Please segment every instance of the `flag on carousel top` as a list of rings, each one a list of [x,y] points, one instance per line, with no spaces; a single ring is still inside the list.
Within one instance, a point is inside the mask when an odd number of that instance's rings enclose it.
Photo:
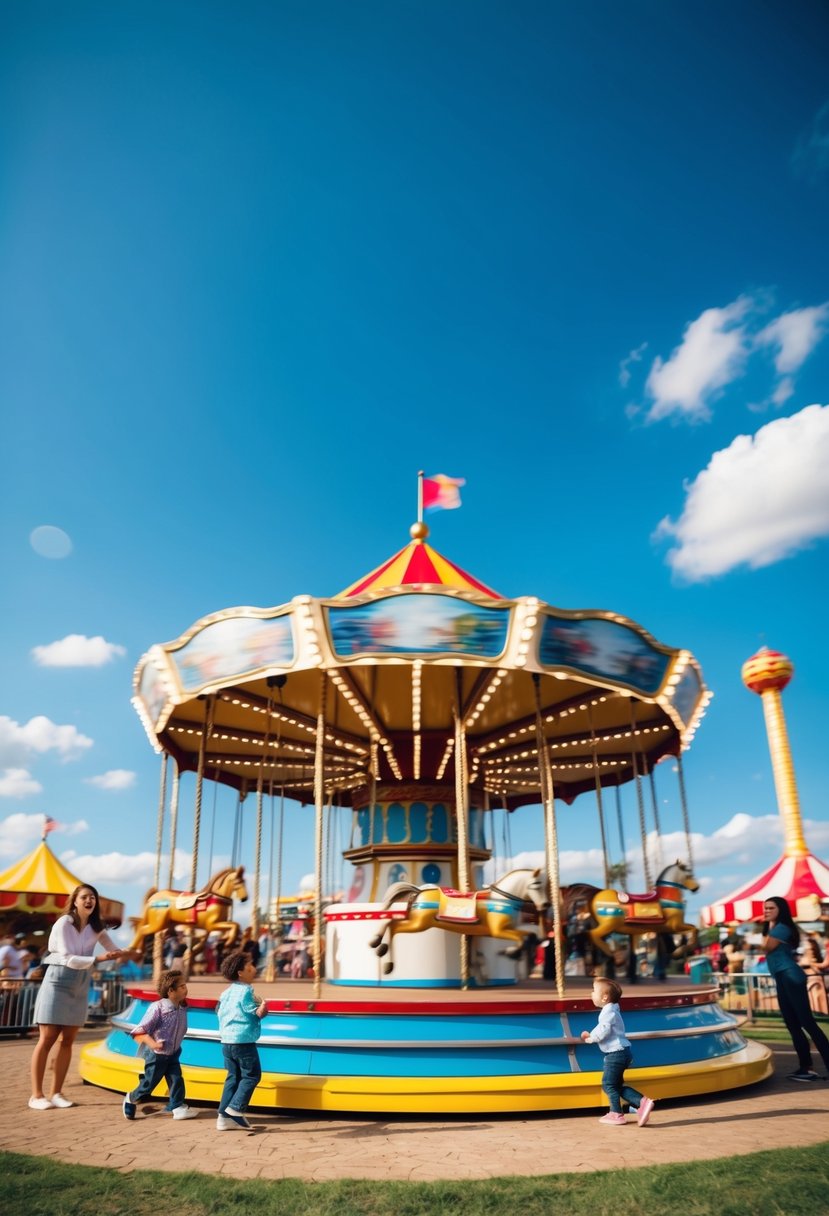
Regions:
[[[50,833],[60,827],[60,824],[50,816],[45,816],[44,819],[43,833],[42,840]]]
[[[424,510],[447,509],[454,509],[461,506],[461,500],[459,490],[465,483],[465,479],[452,478],[442,474],[437,474],[428,477],[424,477],[422,483],[422,505]]]

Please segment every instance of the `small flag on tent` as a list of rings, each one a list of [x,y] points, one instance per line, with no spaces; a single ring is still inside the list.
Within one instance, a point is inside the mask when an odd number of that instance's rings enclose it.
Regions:
[[[427,510],[432,509],[454,509],[461,506],[459,488],[465,485],[465,479],[451,478],[443,474],[437,474],[430,477],[423,477],[423,508]]]
[[[43,839],[51,832],[59,828],[60,824],[50,816],[45,816],[44,820],[43,835]]]

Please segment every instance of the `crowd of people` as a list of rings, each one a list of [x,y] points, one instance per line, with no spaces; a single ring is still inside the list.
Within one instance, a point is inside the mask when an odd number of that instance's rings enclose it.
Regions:
[[[20,934],[6,933],[0,946],[0,995],[30,978],[38,981],[34,1018],[39,1032],[31,1063],[31,1109],[41,1111],[74,1105],[62,1092],[78,1030],[88,1021],[91,970],[102,961],[124,962],[129,957],[102,927],[97,890],[83,883],[71,894],[67,913],[55,920],[44,957]],[[829,960],[817,934],[809,933],[803,941],[786,899],[774,898],[765,902],[761,950],[753,959],[741,938],[732,933],[711,947],[711,963],[718,971],[741,975],[750,968],[763,968],[774,981],[780,1012],[799,1058],[790,1080],[815,1081],[809,1038],[829,1071],[829,1042],[814,1013],[826,1015]],[[262,1071],[256,1046],[267,1005],[252,992],[263,959],[260,940],[247,931],[238,947],[226,953],[218,941],[202,959],[204,966],[217,969],[228,982],[216,1006],[227,1078],[219,1105],[217,1130],[249,1129],[246,1112]],[[580,974],[594,975],[592,998],[600,1013],[597,1027],[581,1036],[586,1043],[596,1043],[604,1055],[603,1086],[611,1107],[604,1123],[624,1123],[623,1104],[637,1112],[640,1126],[648,1122],[654,1102],[625,1083],[624,1075],[633,1060],[619,1006],[622,991],[614,975],[623,969],[634,982],[641,971],[636,950],[599,959],[592,953],[585,917],[574,917],[567,927],[567,957],[580,965]],[[175,964],[185,956],[189,942],[175,930],[165,937],[163,952],[165,970],[158,987],[159,998],[132,1032],[145,1066],[138,1084],[124,1096],[122,1107],[126,1119],[134,1120],[138,1106],[164,1080],[169,1090],[167,1108],[176,1120],[193,1118],[198,1112],[187,1106],[180,1057],[187,1026],[185,972]],[[289,930],[290,954],[280,950],[265,933],[262,940],[272,952],[270,974],[304,976],[311,967],[306,922]],[[540,965],[545,978],[555,978],[555,948],[551,933],[531,947],[530,969]],[[653,975],[662,979],[669,946],[662,942],[663,950],[654,952]],[[44,1091],[47,1059],[56,1047],[49,1096]],[[672,942],[671,954],[683,954]]]

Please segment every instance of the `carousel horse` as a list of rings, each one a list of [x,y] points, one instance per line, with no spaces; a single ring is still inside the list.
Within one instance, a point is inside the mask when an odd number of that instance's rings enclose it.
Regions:
[[[401,933],[417,933],[432,928],[439,928],[470,936],[487,936],[516,942],[516,948],[508,953],[519,954],[526,932],[517,927],[522,905],[529,899],[540,912],[547,905],[546,880],[540,870],[519,869],[511,871],[483,891],[464,893],[443,889],[434,885],[420,886],[405,882],[393,884],[388,890],[383,901],[383,911],[389,911],[389,919],[368,944],[381,957],[390,954],[384,969],[385,975],[393,971],[391,952],[394,935]],[[392,904],[406,900],[406,912],[392,912]],[[388,944],[384,939],[388,933]]]
[[[678,860],[662,871],[656,881],[655,889],[643,894],[630,894],[609,889],[602,890],[583,884],[573,888],[565,888],[562,893],[566,900],[572,900],[574,894],[589,897],[591,913],[597,924],[589,931],[592,944],[609,956],[613,953],[605,939],[612,933],[627,934],[633,938],[649,932],[671,934],[689,934],[696,941],[697,931],[695,926],[686,923],[684,891],[698,891],[699,885],[688,866]]]
[[[202,943],[212,931],[223,933],[226,947],[232,946],[239,935],[239,925],[228,917],[234,897],[244,902],[248,895],[244,880],[244,867],[224,869],[212,877],[206,889],[195,893],[150,889],[145,898],[142,914],[137,922],[134,939],[129,950],[142,950],[145,937],[165,930],[173,924],[191,928],[200,934]]]

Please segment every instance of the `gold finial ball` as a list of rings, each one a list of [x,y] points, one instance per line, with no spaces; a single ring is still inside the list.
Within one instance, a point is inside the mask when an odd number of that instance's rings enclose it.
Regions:
[[[411,525],[410,530],[410,535],[413,540],[418,541],[425,540],[429,533],[429,528],[424,522],[420,521]]]
[[[758,694],[771,690],[781,691],[791,680],[794,670],[793,665],[788,656],[763,646],[757,653],[745,662],[742,668],[742,680],[748,689]]]

